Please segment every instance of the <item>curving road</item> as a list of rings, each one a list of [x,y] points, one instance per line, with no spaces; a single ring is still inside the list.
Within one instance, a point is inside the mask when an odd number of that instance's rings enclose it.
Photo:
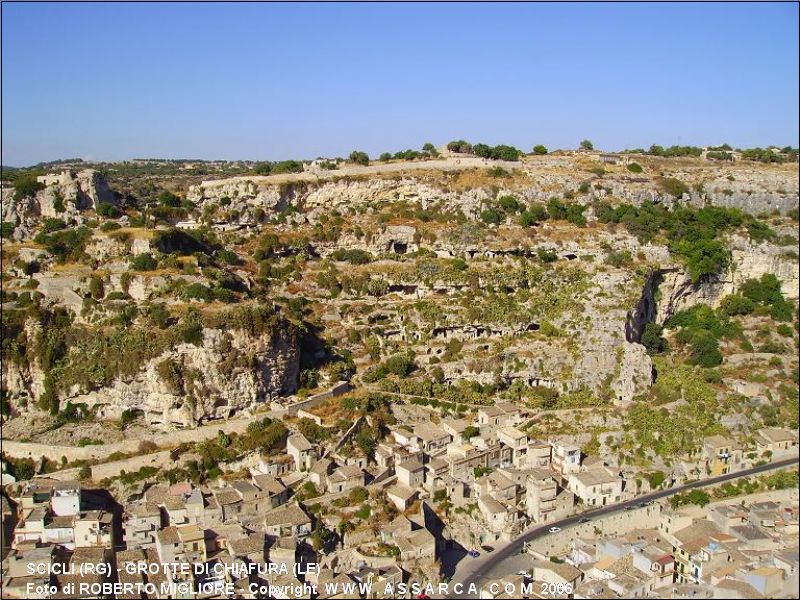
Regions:
[[[530,528],[505,545],[497,548],[493,553],[485,553],[475,559],[464,557],[450,582],[450,590],[457,583],[462,583],[464,592],[459,598],[475,598],[479,596],[468,594],[469,585],[475,583],[479,594],[482,585],[489,581],[495,580],[507,574],[506,572],[496,573],[502,562],[520,553],[525,543],[547,534],[550,527],[556,526],[563,529],[579,523],[580,519],[587,517],[595,518],[624,510],[628,507],[635,507],[644,502],[648,502],[671,496],[690,489],[704,487],[764,472],[798,465],[798,457],[790,458],[711,478],[694,481],[683,485],[643,495],[631,500],[617,503],[582,513],[560,520]]]

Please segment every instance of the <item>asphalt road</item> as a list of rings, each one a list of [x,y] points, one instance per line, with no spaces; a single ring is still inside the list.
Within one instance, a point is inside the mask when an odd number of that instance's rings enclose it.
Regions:
[[[580,519],[587,517],[592,519],[622,511],[627,507],[636,507],[641,503],[662,499],[691,489],[704,487],[798,464],[798,457],[793,457],[744,470],[706,479],[698,480],[679,486],[636,497],[635,499],[610,505],[581,513],[558,521],[532,527],[510,542],[491,553],[482,552],[482,556],[475,558],[465,557],[450,582],[450,590],[457,583],[463,584],[464,593],[459,598],[478,597],[467,593],[470,584],[475,583],[479,593],[482,584],[499,577],[493,575],[502,562],[520,553],[525,543],[547,534],[550,527],[556,526],[563,529],[579,523]]]

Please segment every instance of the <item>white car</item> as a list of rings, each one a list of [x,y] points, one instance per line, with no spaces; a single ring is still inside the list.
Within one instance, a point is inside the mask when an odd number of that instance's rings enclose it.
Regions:
[[[525,577],[529,577],[529,573],[528,572],[524,570],[521,570],[517,572],[517,575]]]
[[[557,533],[561,531],[561,528],[556,526],[554,526],[549,528],[549,533]]]

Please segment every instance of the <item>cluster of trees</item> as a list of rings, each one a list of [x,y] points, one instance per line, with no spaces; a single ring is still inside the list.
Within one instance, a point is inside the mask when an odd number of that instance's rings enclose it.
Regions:
[[[35,242],[44,246],[55,258],[58,262],[77,261],[85,257],[85,248],[91,236],[91,231],[85,226],[65,229],[66,224],[57,219],[46,219],[44,228],[34,238]],[[54,231],[54,222],[59,222],[63,226]]]
[[[516,214],[524,210],[524,205],[518,201],[516,197],[512,195],[506,195],[501,197],[495,202],[490,203],[481,211],[480,216],[481,221],[486,224],[492,224],[497,225],[505,221],[507,216]]]
[[[646,154],[663,157],[698,157],[702,155],[704,149],[694,146],[685,146],[675,145],[665,148],[659,145],[652,145],[646,153]]]
[[[563,220],[584,228],[587,222],[584,213],[587,207],[577,203],[568,203],[556,198],[552,198],[545,204],[533,202],[527,208],[514,195],[506,195],[499,198],[496,202],[490,203],[481,211],[480,216],[482,222],[486,224],[501,224],[509,217],[517,215],[519,224],[525,227],[535,226],[548,219]]]
[[[355,248],[339,248],[331,254],[331,258],[336,261],[344,261],[356,265],[368,264],[374,260],[373,256],[370,252]]]
[[[675,339],[682,346],[689,349],[689,363],[706,368],[716,367],[722,363],[723,358],[719,348],[719,339],[736,337],[741,335],[741,329],[723,313],[713,310],[706,305],[701,304],[675,314],[665,321],[664,327],[668,329],[679,329]]]
[[[764,273],[760,279],[748,279],[741,286],[738,293],[727,296],[722,300],[720,308],[728,316],[747,315],[757,311],[766,312],[777,321],[790,321],[792,316],[793,308],[792,304],[784,298],[781,288],[781,283],[775,275],[770,273]]]
[[[745,225],[749,233],[758,239],[767,234],[768,226],[753,217],[738,210],[721,207],[704,207],[699,209],[680,207],[671,210],[646,200],[640,207],[623,203],[613,208],[608,202],[598,202],[593,206],[599,222],[622,224],[643,243],[649,242],[662,232],[666,236],[671,251],[682,258],[695,282],[705,276],[718,273],[729,265],[730,254],[724,241],[721,237],[724,233]]]
[[[241,434],[218,432],[217,437],[194,444],[194,452],[199,456],[199,460],[188,460],[185,468],[175,468],[165,474],[169,481],[191,480],[198,483],[217,478],[222,474],[219,464],[232,461],[249,452],[272,453],[284,448],[288,432],[282,422],[265,417],[261,420],[250,423],[245,433]]]
[[[386,162],[393,159],[396,160],[407,160],[426,159],[439,156],[439,152],[432,143],[428,142],[423,145],[421,151],[409,149],[392,154],[388,152],[385,152],[380,155],[379,160]]]
[[[755,148],[741,150],[741,155],[743,159],[767,163],[798,162],[798,149],[787,147],[780,149],[769,147],[765,149],[757,147]]]
[[[451,152],[468,154],[472,153],[472,144],[464,140],[455,140],[447,143],[447,149]]]
[[[293,173],[299,173],[304,171],[303,162],[296,160],[283,160],[285,161],[275,162],[264,161],[255,163],[253,169],[253,173],[257,175],[267,175]]]
[[[354,150],[349,156],[349,161],[355,164],[366,166],[368,165],[370,160],[368,155],[366,152]]]
[[[673,508],[676,508],[684,505],[693,504],[703,507],[711,501],[710,495],[704,491],[696,489],[684,494],[675,494],[670,499],[670,503]]]
[[[38,191],[42,190],[45,186],[37,181],[37,173],[35,172],[19,174],[14,181],[14,200],[17,202],[26,197],[34,195]]]
[[[507,145],[498,145],[493,147],[483,143],[478,143],[473,146],[472,150],[474,155],[483,158],[495,160],[516,161],[523,153],[515,147]]]
[[[505,145],[490,146],[484,143],[480,143],[473,145],[465,140],[455,140],[447,144],[448,151],[461,153],[472,154],[479,157],[497,160],[517,161],[524,153],[513,146]],[[545,154],[547,148],[542,147]]]
[[[399,353],[388,358],[378,366],[372,368],[363,375],[362,380],[366,383],[373,383],[385,378],[389,375],[392,374],[402,378],[407,376],[417,368],[412,354]]]
[[[737,150],[743,159],[767,163],[798,162],[798,149],[789,146],[781,148],[770,146],[766,148],[758,147],[754,148]],[[648,150],[637,148],[623,151],[627,153],[636,153],[662,157],[699,157],[703,155],[703,148],[695,146],[688,146],[676,145],[665,147],[653,144]],[[727,143],[719,146],[707,147],[706,157],[713,160],[732,161],[734,148]]]
[[[537,225],[543,221],[550,219],[567,221],[581,227],[586,226],[586,219],[583,214],[586,209],[585,205],[574,203],[567,203],[557,198],[551,198],[546,205],[538,203],[531,203],[527,209],[521,213],[519,220],[520,225],[527,227]]]

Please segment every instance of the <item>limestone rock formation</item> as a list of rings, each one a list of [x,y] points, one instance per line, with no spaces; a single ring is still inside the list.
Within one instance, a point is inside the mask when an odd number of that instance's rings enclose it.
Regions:
[[[86,392],[75,387],[60,396],[62,407],[66,402],[81,403],[94,408],[99,418],[118,419],[124,410],[142,411],[148,422],[161,428],[186,427],[212,419],[226,418],[277,396],[294,392],[297,384],[300,351],[296,331],[286,322],[284,327],[277,328],[271,333],[254,336],[242,330],[203,329],[202,345],[182,343],[146,362],[131,379],[117,378],[108,386]],[[35,409],[35,401],[45,392],[44,375],[38,362],[31,356],[29,362],[18,363],[3,361],[3,372],[6,390],[15,409],[21,411]],[[27,329],[29,339],[36,339],[38,325],[30,320]],[[20,402],[20,398],[28,399],[24,408]]]
[[[83,212],[88,209],[96,210],[100,204],[105,203],[115,205],[119,203],[117,197],[109,187],[102,175],[93,169],[88,169],[77,172],[64,171],[59,174],[41,176],[37,179],[45,187],[33,195],[15,200],[14,190],[10,188],[2,190],[2,212],[4,221],[17,225],[14,234],[15,239],[25,239],[31,237],[32,231],[43,217],[58,218],[80,224],[84,221]]]

